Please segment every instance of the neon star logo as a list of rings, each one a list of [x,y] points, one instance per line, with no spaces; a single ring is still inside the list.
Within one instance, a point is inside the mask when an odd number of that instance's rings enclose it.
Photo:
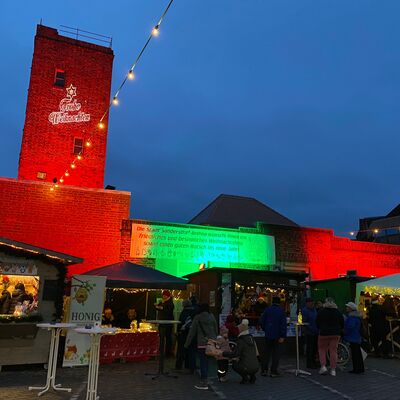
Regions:
[[[70,85],[66,90],[67,94],[67,98],[70,100],[72,100],[72,98],[76,96],[76,87],[74,87],[71,83]]]

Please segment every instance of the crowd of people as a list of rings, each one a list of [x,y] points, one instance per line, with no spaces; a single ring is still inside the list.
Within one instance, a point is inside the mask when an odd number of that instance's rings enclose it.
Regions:
[[[240,310],[233,311],[226,319],[224,325],[219,327],[214,316],[210,311],[208,304],[198,304],[194,297],[183,301],[177,330],[175,370],[180,371],[184,370],[193,374],[196,368],[196,356],[198,357],[200,369],[200,381],[195,387],[199,389],[208,389],[208,368],[210,357],[216,358],[218,379],[222,382],[226,382],[229,366],[240,375],[242,384],[253,384],[256,380],[256,373],[261,369],[261,376],[278,377],[281,348],[287,336],[287,316],[282,304],[282,297],[272,297],[270,306],[261,295],[256,305],[260,315],[258,323],[265,334],[265,344],[260,355],[255,340],[249,331],[249,321]],[[350,373],[359,374],[364,373],[364,363],[361,345],[365,330],[365,320],[359,312],[355,303],[349,301],[346,305],[346,315],[342,314],[332,298],[327,298],[324,303],[307,298],[301,311],[303,324],[302,331],[306,352],[306,367],[310,369],[319,369],[320,374],[336,375],[338,344],[341,339],[348,344],[351,350],[352,369]],[[370,327],[371,344],[376,355],[388,356],[388,344],[387,340],[388,324],[384,310],[377,300],[373,300],[367,314]],[[168,290],[163,290],[161,301],[154,305],[158,313],[157,318],[161,320],[174,320],[174,306],[172,296]],[[116,326],[122,322],[124,327],[129,327],[132,320],[137,318],[136,310],[128,310],[127,314],[114,319],[111,310],[104,311],[103,323]],[[166,332],[165,355],[172,357],[174,353],[173,346],[172,327]]]

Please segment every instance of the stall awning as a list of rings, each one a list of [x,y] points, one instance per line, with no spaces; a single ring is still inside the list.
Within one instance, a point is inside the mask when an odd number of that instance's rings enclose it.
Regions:
[[[188,282],[186,279],[182,279],[151,268],[136,264],[126,261],[98,268],[85,273],[85,275],[107,276],[106,286],[110,288],[132,288],[155,289],[185,289]]]
[[[357,302],[359,301],[359,297],[361,292],[366,292],[383,294],[390,295],[400,295],[400,273],[389,275],[379,278],[373,279],[366,281],[358,283],[357,282],[356,297]]]

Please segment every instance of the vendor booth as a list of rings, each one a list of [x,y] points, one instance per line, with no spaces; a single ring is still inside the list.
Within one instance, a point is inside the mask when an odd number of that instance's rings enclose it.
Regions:
[[[357,284],[356,293],[356,304],[358,304],[360,309],[367,317],[369,306],[373,300],[378,301],[382,308],[390,327],[387,339],[391,342],[392,352],[393,354],[400,351],[400,273],[399,273],[362,282]]]
[[[64,286],[64,281],[66,274],[66,267],[83,261],[82,259],[4,238],[0,238],[0,282],[1,286],[0,309],[0,367],[6,365],[47,363],[48,359],[50,338],[50,332],[38,329],[37,323],[41,321],[55,321],[61,317],[63,304]]]
[[[186,276],[190,282],[188,289],[198,298],[200,303],[205,302],[209,304],[211,312],[215,315],[220,326],[224,324],[231,311],[242,318],[248,318],[250,327],[249,331],[256,339],[260,352],[264,346],[264,334],[259,325],[259,319],[265,307],[272,304],[272,297],[277,296],[281,298],[281,305],[285,310],[288,320],[288,329],[287,334],[289,338],[285,346],[292,352],[294,348],[295,326],[291,322],[297,321],[297,315],[305,287],[306,273],[294,273],[274,271],[265,271],[241,269],[209,268]]]
[[[130,324],[126,325],[126,318],[122,318],[123,322],[116,335],[103,337],[101,342],[100,353],[100,363],[110,363],[116,360],[133,361],[148,359],[159,354],[159,336],[157,327],[145,321],[154,317],[154,303],[161,295],[161,289],[169,289],[173,293],[186,289],[187,281],[153,269],[125,261],[89,271],[86,275],[106,276],[107,293],[106,298],[106,307],[117,314],[124,316],[134,308],[137,314]],[[115,318],[115,326],[118,326],[120,318]]]

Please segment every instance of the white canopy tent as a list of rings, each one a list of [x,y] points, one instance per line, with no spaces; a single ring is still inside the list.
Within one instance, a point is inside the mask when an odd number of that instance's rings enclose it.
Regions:
[[[364,292],[386,295],[391,295],[400,296],[400,273],[396,273],[398,274],[388,275],[383,277],[357,283],[356,288],[356,304],[359,304],[360,293]]]

